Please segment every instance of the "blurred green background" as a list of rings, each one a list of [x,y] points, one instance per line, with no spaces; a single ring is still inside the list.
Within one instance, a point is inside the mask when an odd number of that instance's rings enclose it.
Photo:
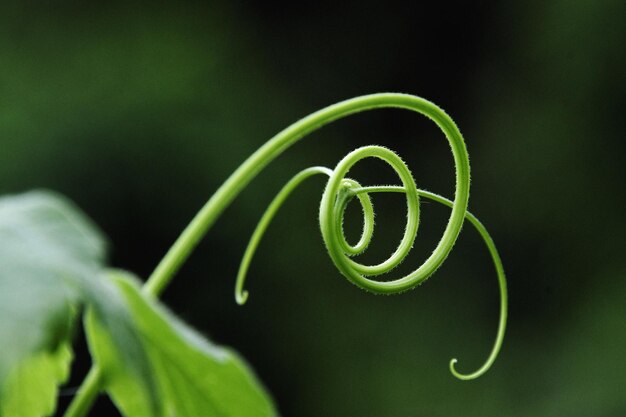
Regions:
[[[341,277],[325,254],[316,220],[323,180],[312,180],[294,195],[270,229],[251,268],[249,304],[238,308],[233,299],[234,278],[244,247],[261,213],[279,188],[301,168],[320,164],[331,166],[356,146],[379,143],[398,151],[412,168],[419,186],[451,197],[453,193],[453,167],[448,145],[434,124],[422,117],[395,109],[370,112],[331,125],[291,149],[263,172],[223,216],[195,252],[163,298],[173,310],[216,341],[236,348],[249,360],[272,393],[284,416],[603,416],[626,416],[626,223],[624,111],[626,103],[624,2],[620,0],[440,2],[363,2],[186,2],[152,3],[53,1],[1,2],[0,23],[0,192],[10,194],[44,186],[66,194],[88,212],[111,238],[111,263],[146,277],[189,220],[227,176],[274,133],[314,110],[354,95],[394,90],[420,95],[439,104],[457,121],[467,141],[473,168],[471,210],[487,225],[500,249],[509,280],[510,321],[502,353],[490,372],[474,382],[456,381],[446,369],[450,357],[458,357],[460,371],[474,371],[486,357],[496,332],[498,305],[496,281],[486,250],[471,228],[466,228],[448,262],[425,285],[404,295],[387,297],[367,295]],[[376,198],[378,227],[368,260],[382,260],[400,238],[404,210],[401,196]],[[449,209],[423,203],[422,226],[414,252],[396,274],[420,264],[439,241]],[[388,168],[368,161],[355,169],[355,177],[368,184],[395,181]],[[78,385],[90,363],[81,341],[70,387]],[[93,415],[116,415],[111,403],[101,398]],[[347,226],[355,230],[361,218],[355,208]]]

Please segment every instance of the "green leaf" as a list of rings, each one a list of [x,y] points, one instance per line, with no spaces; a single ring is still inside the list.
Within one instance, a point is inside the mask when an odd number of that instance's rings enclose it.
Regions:
[[[143,294],[133,279],[121,272],[110,276],[123,294],[131,313],[136,330],[149,361],[150,372],[139,375],[127,363],[119,345],[111,337],[93,314],[88,317],[86,325],[89,343],[92,354],[103,371],[105,388],[123,414],[132,417],[172,416],[181,417],[248,417],[277,416],[276,411],[268,394],[246,363],[237,354],[226,348],[215,346],[177,319],[155,300]],[[158,398],[155,405],[150,398]],[[148,391],[157,390],[152,394]]]
[[[69,369],[72,358],[72,352],[70,346],[64,342],[55,352],[42,351],[25,359],[10,372],[6,382],[5,396],[0,406],[0,415],[7,416],[30,416],[51,415],[56,409],[57,386],[65,382],[69,375]]]
[[[13,417],[34,417],[52,414],[56,403],[56,386],[67,378],[71,357],[68,342],[78,306],[88,282],[100,272],[105,253],[105,242],[97,228],[68,201],[53,193],[38,191],[19,195],[0,198],[0,416]]]

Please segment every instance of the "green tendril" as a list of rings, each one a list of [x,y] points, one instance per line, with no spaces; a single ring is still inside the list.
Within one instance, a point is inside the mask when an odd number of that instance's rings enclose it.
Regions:
[[[324,167],[312,167],[302,171],[295,176],[283,187],[270,204],[261,218],[249,242],[241,262],[236,282],[235,293],[236,300],[239,305],[243,305],[247,300],[249,295],[247,291],[243,290],[246,276],[249,266],[262,237],[277,212],[282,205],[294,189],[307,179],[315,175],[322,174],[330,176],[333,172],[329,169]]]
[[[318,174],[326,174],[329,178],[322,199],[319,215],[320,226],[327,249],[337,268],[354,284],[369,291],[379,294],[392,294],[401,292],[411,288],[428,278],[416,274],[420,267],[406,276],[397,280],[384,282],[375,281],[364,277],[381,275],[392,270],[404,260],[413,245],[417,232],[419,220],[419,197],[424,197],[454,209],[454,202],[438,195],[415,187],[415,183],[407,167],[397,155],[388,149],[378,146],[367,146],[353,151],[342,160],[334,171],[323,167],[314,167],[303,170],[291,179],[280,191],[267,208],[257,226],[246,249],[237,277],[235,289],[235,298],[240,305],[245,303],[248,297],[248,292],[243,290],[250,263],[264,233],[282,205],[293,191],[308,178]],[[374,212],[370,193],[398,192],[406,194],[407,208],[407,223],[403,237],[397,249],[386,261],[374,266],[365,266],[349,258],[363,252],[371,241],[374,230]],[[501,347],[505,331],[507,312],[507,295],[505,275],[499,255],[493,241],[485,228],[474,215],[465,211],[464,218],[471,223],[481,236],[489,251],[497,274],[501,300],[500,319],[495,343],[487,360],[477,371],[469,374],[459,373],[455,367],[457,359],[452,359],[450,363],[451,373],[456,377],[463,380],[475,379],[485,373],[491,366],[495,360]],[[367,157],[378,157],[390,164],[403,182],[403,186],[374,186],[362,187],[357,181],[345,177],[351,166]],[[348,204],[355,196],[361,204],[363,216],[363,229],[358,243],[352,246],[347,241],[342,227],[345,211]]]
[[[507,314],[506,284],[501,262],[492,240],[480,222],[467,211],[470,182],[469,160],[464,140],[453,120],[440,108],[427,100],[411,95],[396,93],[382,93],[362,96],[340,102],[315,112],[291,125],[273,137],[241,164],[212,196],[192,220],[159,263],[143,288],[144,294],[159,297],[196,246],[223,212],[253,179],[271,162],[290,147],[309,134],[334,121],[361,112],[383,108],[397,108],[417,112],[434,121],[444,134],[450,146],[454,158],[456,185],[454,201],[418,189],[410,172],[402,160],[393,152],[380,146],[368,146],[357,149],[342,159],[334,170],[321,167],[315,167],[304,170],[287,183],[268,207],[252,237],[242,261],[235,291],[238,304],[244,304],[249,294],[243,288],[245,277],[254,253],[267,227],[282,204],[294,189],[306,179],[318,174],[326,174],[329,178],[320,203],[319,221],[324,241],[331,259],[343,275],[354,284],[368,291],[379,294],[395,294],[411,289],[428,279],[445,260],[452,249],[466,218],[478,230],[490,252],[498,274],[501,300],[500,322],[495,344],[489,357],[481,368],[470,374],[460,374],[455,370],[456,358],[450,362],[450,369],[454,376],[464,380],[476,378],[488,370],[494,361],[502,344]],[[374,227],[374,215],[370,192],[404,192],[407,200],[407,224],[399,246],[388,259],[377,265],[363,265],[350,258],[366,250],[373,235]],[[399,279],[382,282],[367,278],[387,272],[401,263],[412,247],[419,224],[419,197],[428,198],[451,207],[451,214],[441,239],[432,254],[414,271]],[[371,157],[381,159],[390,165],[398,175],[403,186],[362,187],[357,181],[345,177],[352,166],[362,159]],[[91,406],[102,383],[101,373],[95,368],[81,386],[65,417],[77,417],[85,415]],[[364,224],[361,238],[354,246],[348,243],[343,232],[343,216],[348,203],[354,197],[358,198],[364,214]]]
[[[490,254],[496,273],[498,282],[500,299],[500,317],[496,337],[491,351],[486,361],[479,369],[472,373],[468,374],[463,374],[458,372],[455,367],[458,359],[452,359],[449,365],[451,373],[460,380],[469,380],[477,378],[486,373],[495,361],[501,348],[505,333],[508,313],[508,305],[507,284],[504,269],[498,252],[494,242],[490,235],[482,223],[470,212],[465,212],[465,218],[475,229],[480,235]],[[355,194],[379,192],[405,192],[404,187],[392,186],[373,186],[351,190]],[[418,195],[446,206],[453,208],[454,203],[446,198],[434,193],[425,190],[417,189]]]

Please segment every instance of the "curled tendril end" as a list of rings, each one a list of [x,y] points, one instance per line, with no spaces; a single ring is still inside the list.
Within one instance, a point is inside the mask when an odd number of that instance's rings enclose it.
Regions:
[[[457,371],[455,366],[458,361],[455,357],[450,361],[449,366],[450,371],[453,375],[453,376],[460,380],[464,380],[464,381],[476,379],[482,375],[489,369],[484,367],[473,373],[469,374],[463,374]]]
[[[236,291],[235,294],[235,298],[238,305],[242,306],[247,302],[249,295],[249,294],[247,290],[244,290],[240,292]]]

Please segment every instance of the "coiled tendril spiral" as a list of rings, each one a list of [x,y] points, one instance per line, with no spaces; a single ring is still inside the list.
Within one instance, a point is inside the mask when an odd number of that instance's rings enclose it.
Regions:
[[[235,293],[238,304],[245,304],[249,295],[243,288],[250,263],[264,233],[280,207],[295,188],[308,178],[317,174],[326,174],[329,178],[320,204],[319,217],[320,227],[327,250],[336,267],[354,284],[366,290],[380,294],[394,294],[413,288],[426,279],[434,272],[424,268],[424,264],[403,278],[384,282],[373,280],[366,277],[376,276],[389,272],[401,263],[410,252],[417,234],[419,222],[419,198],[424,197],[448,206],[454,209],[454,203],[436,194],[416,188],[415,182],[406,164],[392,150],[379,146],[366,146],[355,150],[342,159],[334,170],[323,167],[313,167],[303,170],[291,179],[280,191],[266,210],[255,230],[244,254],[237,278]],[[374,233],[374,211],[372,202],[369,194],[378,192],[400,192],[406,194],[407,212],[407,221],[404,233],[399,245],[391,256],[377,265],[363,265],[350,258],[363,253],[369,244]],[[506,322],[507,301],[505,277],[500,258],[491,238],[482,224],[471,213],[466,212],[465,217],[479,232],[490,252],[498,276],[501,298],[501,315],[496,341],[489,357],[482,367],[470,374],[462,374],[455,370],[456,359],[451,360],[450,369],[455,377],[465,380],[474,379],[486,372],[495,360],[500,349],[504,334]],[[353,165],[367,157],[376,157],[388,163],[398,175],[403,185],[399,186],[386,185],[363,187],[355,180],[345,176]],[[345,210],[349,202],[355,197],[359,200],[363,215],[363,226],[360,240],[354,245],[350,245],[347,241],[342,227]],[[451,247],[440,248],[448,243],[442,239],[435,251],[441,250],[450,251]],[[438,254],[434,253],[431,258]]]
[[[465,220],[469,221],[480,234],[490,253],[497,275],[500,293],[500,318],[495,342],[485,363],[473,373],[463,374],[455,370],[456,359],[451,359],[450,368],[453,375],[462,380],[474,379],[485,373],[494,362],[502,345],[507,319],[507,293],[505,276],[501,261],[492,239],[482,224],[467,209],[469,195],[470,173],[469,160],[463,137],[450,117],[441,109],[429,101],[411,95],[395,93],[382,93],[358,97],[335,104],[309,115],[280,132],[252,155],[233,173],[208,201],[177,240],[150,277],[144,288],[145,293],[159,295],[193,249],[223,211],[256,175],[270,162],[292,145],[310,133],[331,122],[355,113],[385,107],[406,109],[423,114],[436,123],[448,139],[454,158],[456,173],[456,187],[454,201],[417,188],[411,173],[403,161],[391,150],[378,146],[368,146],[356,149],[342,159],[334,170],[323,167],[314,167],[303,170],[291,179],[280,191],[270,204],[253,233],[242,260],[235,289],[236,301],[241,304],[246,302],[249,293],[243,289],[247,271],[255,251],[264,233],[280,207],[295,188],[308,178],[321,174],[329,177],[320,205],[319,222],[325,245],[332,260],[341,273],[354,284],[370,292],[381,294],[395,294],[414,288],[430,277],[445,260],[453,247]],[[407,210],[407,222],[403,236],[398,247],[388,259],[377,265],[363,265],[350,258],[366,250],[372,237],[374,228],[374,214],[370,194],[380,192],[400,192],[406,194]],[[420,198],[426,198],[450,207],[451,214],[441,239],[432,253],[420,266],[402,278],[390,281],[377,281],[370,278],[387,272],[400,264],[410,251],[418,231]],[[379,158],[389,164],[399,176],[402,186],[362,186],[355,180],[346,177],[351,167],[359,161],[370,157]],[[342,221],[348,202],[355,197],[360,201],[364,217],[362,236],[355,245],[350,245],[343,234]]]

